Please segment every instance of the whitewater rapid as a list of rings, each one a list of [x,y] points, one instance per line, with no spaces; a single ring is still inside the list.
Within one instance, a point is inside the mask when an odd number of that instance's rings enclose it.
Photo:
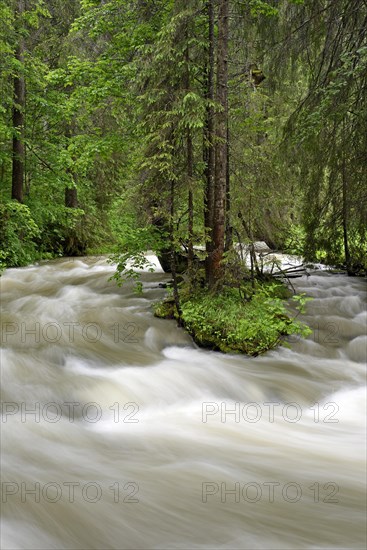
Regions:
[[[2,510],[1,539],[3,549],[274,549],[356,549],[365,547],[366,415],[366,288],[364,279],[319,273],[294,281],[298,291],[313,297],[302,318],[314,331],[307,340],[292,338],[289,349],[282,347],[256,358],[225,355],[200,349],[174,322],[154,318],[150,305],[166,293],[157,284],[169,278],[159,270],[143,274],[143,295],[136,295],[130,284],[119,288],[109,278],[115,269],[103,258],[64,259],[26,268],[7,270],[0,279],[2,344],[1,389],[2,410],[1,437]]]

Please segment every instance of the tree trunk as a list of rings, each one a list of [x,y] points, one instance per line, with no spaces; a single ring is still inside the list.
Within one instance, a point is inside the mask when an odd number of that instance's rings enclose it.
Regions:
[[[14,102],[12,119],[13,127],[12,166],[12,199],[15,199],[21,203],[23,202],[24,170],[25,157],[24,134],[25,89],[25,80],[23,74],[18,74],[14,79]],[[17,61],[23,70],[24,56],[24,38],[20,36],[15,55]],[[24,11],[24,0],[18,0],[17,7],[17,15],[20,20]]]
[[[348,213],[347,190],[347,180],[346,173],[345,158],[343,158],[342,169],[342,216],[343,234],[344,248],[345,262],[348,275],[352,275],[350,252],[349,248],[348,235]]]
[[[77,189],[75,188],[65,188],[65,206],[71,208],[78,208]]]
[[[206,125],[204,131],[204,153],[205,175],[204,210],[204,219],[206,234],[206,259],[205,263],[206,273],[206,281],[208,285],[213,279],[211,256],[213,249],[213,225],[214,203],[214,178],[215,166],[214,143],[214,112],[213,107],[207,105],[207,116]],[[209,101],[214,101],[214,0],[208,0],[207,4],[208,16],[208,51],[207,74],[207,84],[206,99]]]
[[[217,101],[221,107],[221,112],[217,113],[216,122],[215,167],[213,234],[213,252],[211,256],[211,272],[213,277],[210,283],[210,287],[214,287],[223,278],[223,269],[222,262],[224,250],[225,235],[226,201],[227,163],[227,108],[228,86],[228,69],[227,65],[228,49],[228,28],[229,0],[220,0],[219,4],[218,25],[217,68]]]
[[[194,259],[193,240],[194,211],[193,204],[193,195],[192,186],[194,169],[193,168],[193,144],[191,130],[189,126],[187,129],[187,166],[188,188],[189,188],[188,195],[188,272],[190,284],[191,284],[193,277],[193,263]],[[186,92],[189,93],[191,88],[190,77],[190,66],[189,46],[187,46],[186,51]],[[186,29],[186,39],[189,40],[188,29]]]
[[[65,193],[64,195],[65,199],[64,203],[66,207],[73,208],[78,208],[77,189],[76,187],[69,188],[65,186]],[[69,140],[76,134],[76,126],[74,121],[72,124],[68,123],[66,127],[65,133],[65,137]],[[67,171],[70,176],[72,181],[75,182],[76,180],[76,175],[71,168],[67,168]],[[75,161],[74,157],[72,161]]]
[[[177,281],[176,260],[176,255],[174,239],[174,193],[175,189],[174,182],[171,180],[170,199],[170,251],[171,255],[170,259],[171,267],[171,272],[173,280],[173,294],[177,312],[178,314],[178,325],[181,326],[182,324],[182,310],[181,310],[179,294]]]
[[[188,273],[190,282],[192,281],[193,275],[193,263],[194,259],[193,238],[194,211],[193,198],[193,192],[191,188],[189,188],[188,197]],[[192,186],[193,166],[192,143],[191,137],[192,136],[188,135],[188,171],[189,185]],[[190,129],[189,132],[190,135]]]
[[[230,167],[229,146],[230,138],[228,122],[228,117],[227,120],[227,155],[226,178],[226,225],[225,246],[225,250],[228,251],[231,249],[233,241],[233,229],[231,225],[230,215],[231,201],[230,175]],[[228,106],[227,108],[227,116],[228,114]]]

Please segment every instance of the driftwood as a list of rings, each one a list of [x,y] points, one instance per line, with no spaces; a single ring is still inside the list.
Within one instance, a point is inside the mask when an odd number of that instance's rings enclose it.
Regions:
[[[232,245],[244,262],[245,256],[249,255],[251,262],[251,272],[259,277],[268,274],[276,278],[288,280],[310,275],[307,267],[302,263],[295,265],[289,265],[289,267],[281,267],[279,260],[271,257],[278,252],[269,250],[265,242],[256,242],[244,245],[240,242]],[[186,245],[182,244],[182,252],[176,252],[176,273],[185,273],[188,267],[188,257]],[[157,256],[165,273],[171,273],[170,250],[164,250]],[[195,246],[194,264],[197,268],[204,266],[204,261],[201,256],[205,251],[205,247]],[[267,263],[269,267],[264,272],[264,261],[268,256]],[[256,251],[260,252],[257,256]]]
[[[283,269],[279,269],[278,267],[279,270],[272,273],[274,277],[280,277],[295,278],[304,276],[309,274],[307,270],[303,265],[303,264],[298,265],[300,266],[293,266],[289,268]]]

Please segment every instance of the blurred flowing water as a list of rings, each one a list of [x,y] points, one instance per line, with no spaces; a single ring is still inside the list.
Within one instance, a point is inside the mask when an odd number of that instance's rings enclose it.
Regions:
[[[129,284],[120,289],[108,279],[114,271],[104,258],[64,259],[34,267],[7,270],[1,278],[2,302],[2,415],[1,432],[2,454],[2,549],[288,549],[365,548],[365,539],[366,327],[366,289],[364,280],[322,273],[296,280],[297,289],[313,297],[303,318],[314,329],[307,341],[294,339],[290,349],[283,347],[257,358],[224,355],[199,349],[175,323],[154,318],[150,306],[166,292],[157,286],[168,277],[159,271],[143,274],[144,294],[138,297]]]

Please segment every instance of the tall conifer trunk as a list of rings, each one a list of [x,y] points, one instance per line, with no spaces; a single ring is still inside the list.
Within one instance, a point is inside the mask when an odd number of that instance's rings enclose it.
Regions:
[[[12,161],[12,199],[15,199],[21,203],[23,202],[24,174],[25,157],[24,134],[24,129],[25,123],[24,119],[25,101],[25,81],[23,73],[18,73],[14,79],[14,102],[12,118],[13,130]],[[15,55],[16,59],[22,68],[24,61],[24,38],[20,35],[18,39],[18,44]],[[17,16],[20,21],[24,12],[24,0],[18,0],[17,5]]]
[[[207,256],[205,264],[206,272],[206,281],[209,285],[213,279],[211,255],[213,248],[212,234],[213,230],[214,198],[214,175],[215,167],[214,144],[214,112],[213,107],[208,105],[207,110],[207,117],[204,136],[205,183],[204,204],[204,221],[207,234],[206,245],[206,252]],[[214,101],[214,65],[215,61],[214,56],[214,0],[208,0],[207,4],[208,24],[208,49],[207,72],[207,83],[206,98],[210,101]]]
[[[215,166],[214,199],[213,226],[213,251],[210,257],[211,269],[211,275],[212,277],[209,283],[212,288],[219,282],[223,275],[223,268],[222,264],[225,241],[226,215],[227,164],[227,131],[228,115],[227,111],[228,99],[228,51],[229,11],[229,0],[219,0],[218,27],[217,62],[217,88],[216,99],[221,108],[220,112],[216,114],[216,121]]]
[[[231,202],[230,167],[230,158],[229,151],[230,135],[228,121],[228,104],[227,107],[227,155],[226,178],[226,219],[225,242],[225,250],[228,251],[231,249],[233,242],[233,229],[231,225],[230,214]]]
[[[342,168],[342,216],[343,234],[344,250],[345,262],[348,275],[352,275],[350,252],[349,248],[348,231],[348,212],[347,189],[347,184],[346,165],[345,158],[343,155]]]
[[[187,126],[187,168],[188,190],[188,271],[190,284],[193,278],[193,262],[194,258],[193,241],[194,211],[193,189],[192,189],[194,169],[193,144],[191,128]],[[185,55],[186,59],[186,93],[189,93],[191,89],[190,74],[190,58],[189,45],[187,46]],[[188,45],[189,38],[188,27],[186,30],[186,40]]]

